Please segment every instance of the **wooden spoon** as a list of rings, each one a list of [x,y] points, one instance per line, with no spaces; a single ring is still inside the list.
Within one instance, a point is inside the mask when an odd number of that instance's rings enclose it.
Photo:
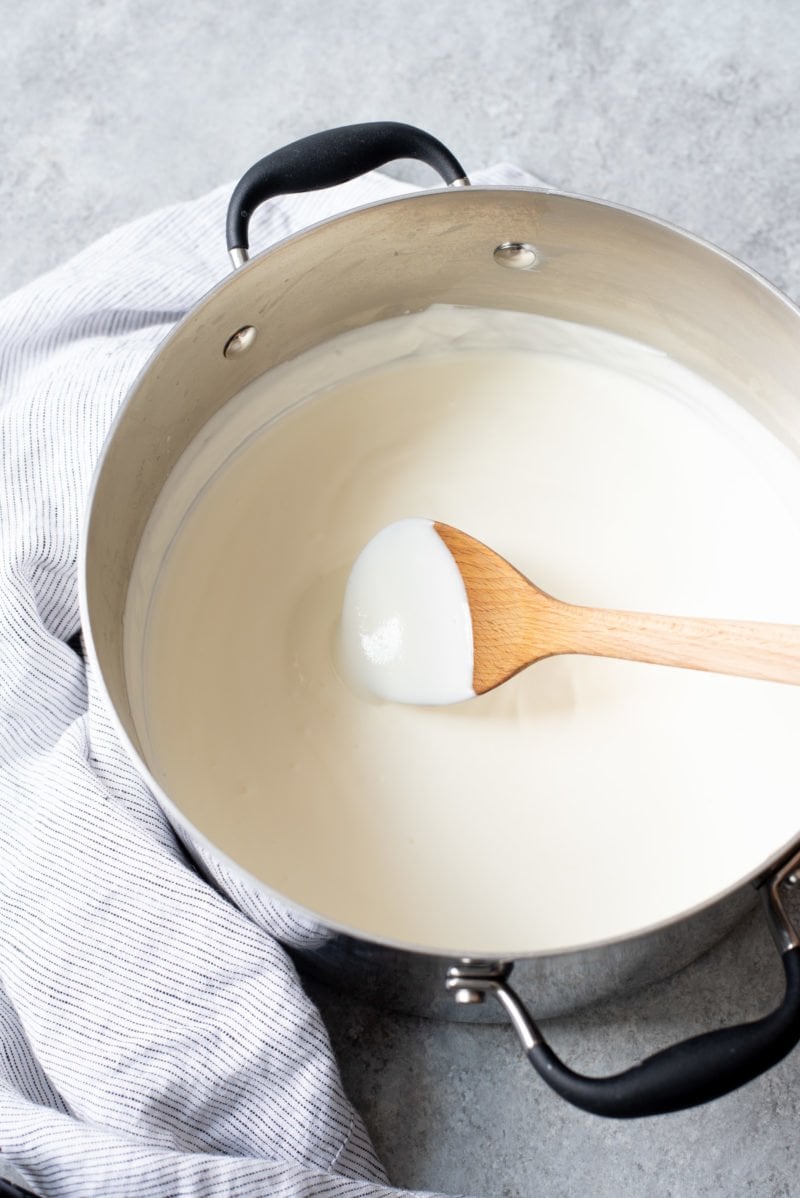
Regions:
[[[581,654],[645,662],[800,685],[800,626],[651,614],[619,610],[607,610],[564,603],[541,590],[493,550],[457,528],[436,522],[433,527],[454,558],[466,589],[473,627],[473,687],[476,695],[491,690],[536,661],[558,654]]]
[[[386,527],[371,540],[353,565],[345,594],[340,629],[341,672],[355,689],[394,702],[430,705],[454,703],[490,691],[536,661],[558,654],[585,654],[743,676],[786,683],[800,684],[800,626],[690,618],[598,609],[563,602],[542,591],[493,550],[462,531],[438,522],[409,518]]]

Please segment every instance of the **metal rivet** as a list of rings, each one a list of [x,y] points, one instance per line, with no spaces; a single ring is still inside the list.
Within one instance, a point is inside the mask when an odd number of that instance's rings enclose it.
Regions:
[[[494,251],[494,259],[499,264],[513,269],[530,270],[534,268],[537,262],[537,253],[533,246],[527,243],[505,242],[496,247]]]
[[[223,353],[226,358],[234,357],[244,353],[251,348],[256,338],[257,332],[254,326],[244,326],[239,329],[229,338],[224,347]]]
[[[798,885],[800,882],[800,876],[795,873],[790,873],[785,880],[786,885],[793,887]]]
[[[471,1004],[478,1004],[483,1003],[485,997],[484,993],[468,987],[462,987],[457,989],[453,992],[453,996],[456,1003],[464,1005]]]

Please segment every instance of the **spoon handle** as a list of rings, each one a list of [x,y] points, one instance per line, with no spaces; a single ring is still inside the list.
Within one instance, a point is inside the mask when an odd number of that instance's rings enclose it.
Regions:
[[[650,614],[564,605],[569,611],[570,647],[572,652],[687,668],[800,685],[800,626],[761,622],[731,621]]]

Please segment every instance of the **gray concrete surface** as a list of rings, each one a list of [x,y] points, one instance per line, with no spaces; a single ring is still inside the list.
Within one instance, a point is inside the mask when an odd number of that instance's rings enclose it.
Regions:
[[[304,0],[220,5],[211,0],[88,0],[79,6],[66,0],[0,1],[3,41],[0,47],[0,295],[54,265],[119,222],[232,179],[268,149],[324,126],[362,119],[404,119],[432,129],[471,167],[510,158],[555,185],[616,200],[659,214],[721,244],[795,296],[800,296],[800,146],[797,109],[800,9],[782,0],[675,0],[662,6],[626,0],[372,0]],[[603,1122],[566,1108],[533,1077],[508,1029],[436,1025],[382,1013],[315,985],[351,1095],[361,1108],[395,1183],[498,1198],[619,1198],[718,1198],[729,1195],[780,1198],[800,1191],[800,1052],[743,1091],[697,1112],[625,1124]],[[550,1026],[553,1042],[578,1067],[608,1072],[673,1039],[765,1010],[780,994],[780,972],[761,920],[753,917],[707,957],[668,983]],[[416,178],[413,168],[396,167],[398,176]]]

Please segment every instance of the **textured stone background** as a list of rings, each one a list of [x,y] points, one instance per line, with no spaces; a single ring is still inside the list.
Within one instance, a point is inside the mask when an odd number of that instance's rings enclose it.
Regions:
[[[800,296],[800,147],[797,110],[800,9],[785,0],[675,0],[662,6],[625,0],[372,0],[306,0],[219,5],[209,0],[86,0],[81,6],[64,0],[0,1],[3,35],[0,47],[0,294],[22,284],[124,220],[234,178],[270,148],[319,128],[355,120],[398,119],[426,126],[451,145],[467,167],[510,159],[557,186],[616,200],[671,219],[738,255],[795,296]],[[352,1096],[360,1106],[396,1183],[501,1198],[655,1196],[778,1198],[799,1192],[800,1052],[745,1090],[693,1113],[626,1124],[603,1122],[565,1107],[533,1077],[509,1029],[438,1025],[387,1015],[315,986]],[[760,918],[752,918],[703,960],[665,985],[549,1026],[553,1043],[578,1067],[609,1072],[678,1037],[761,1012],[781,994],[780,968]],[[401,164],[391,170],[403,178],[425,178]]]

